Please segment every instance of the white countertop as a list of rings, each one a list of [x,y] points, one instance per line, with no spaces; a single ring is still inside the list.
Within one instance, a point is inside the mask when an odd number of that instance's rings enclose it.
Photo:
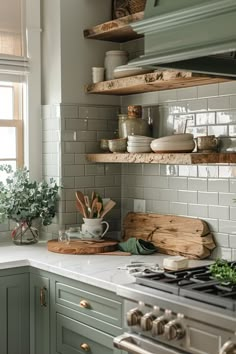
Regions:
[[[139,256],[135,255],[129,256],[99,255],[67,255],[49,252],[47,249],[47,244],[44,242],[39,242],[38,244],[22,246],[17,246],[11,243],[6,243],[2,242],[0,245],[0,269],[5,269],[26,266],[30,266],[59,275],[80,281],[112,291],[116,292],[116,286],[130,283],[135,281],[134,277],[127,273],[127,271],[119,269],[132,261],[141,261],[153,263],[158,263],[161,267],[163,263],[163,259],[171,256],[157,253],[151,255]],[[210,263],[210,260],[190,260],[188,265],[192,267]]]

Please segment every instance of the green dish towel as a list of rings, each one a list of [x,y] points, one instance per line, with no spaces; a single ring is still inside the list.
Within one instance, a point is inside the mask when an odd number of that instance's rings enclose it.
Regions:
[[[120,251],[129,252],[132,254],[139,255],[146,255],[151,254],[157,251],[156,247],[150,242],[142,240],[142,239],[131,238],[126,241],[118,244],[118,248]]]

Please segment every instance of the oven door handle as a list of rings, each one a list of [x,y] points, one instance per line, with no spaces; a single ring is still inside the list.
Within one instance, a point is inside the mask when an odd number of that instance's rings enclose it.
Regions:
[[[133,339],[130,335],[126,334],[123,334],[119,336],[114,338],[113,343],[115,347],[119,349],[124,350],[132,354],[154,354],[150,352],[145,350],[146,349],[141,348],[135,344]]]

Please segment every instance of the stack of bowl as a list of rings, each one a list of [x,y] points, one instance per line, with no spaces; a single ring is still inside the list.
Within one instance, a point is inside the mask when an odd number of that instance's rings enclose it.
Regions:
[[[150,152],[152,151],[150,147],[151,142],[154,140],[153,138],[145,136],[133,135],[129,136],[128,135],[127,151],[130,153],[139,153]]]

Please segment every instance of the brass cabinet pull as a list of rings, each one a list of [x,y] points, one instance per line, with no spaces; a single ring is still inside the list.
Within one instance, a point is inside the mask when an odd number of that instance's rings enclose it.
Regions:
[[[40,303],[41,307],[47,307],[46,299],[46,295],[45,293],[47,289],[45,288],[47,287],[43,287],[41,288],[40,289]]]
[[[80,348],[86,352],[90,351],[90,346],[86,343],[82,343],[80,346]]]
[[[89,302],[85,300],[81,300],[80,302],[80,306],[84,308],[90,308],[90,306]]]

